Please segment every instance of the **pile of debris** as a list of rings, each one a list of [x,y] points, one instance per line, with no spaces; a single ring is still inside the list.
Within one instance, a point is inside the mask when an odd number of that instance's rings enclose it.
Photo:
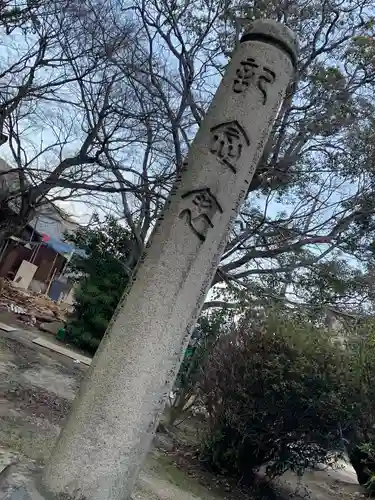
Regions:
[[[0,309],[9,311],[15,314],[17,318],[28,324],[38,326],[42,323],[51,322],[58,320],[64,321],[66,312],[61,309],[57,303],[45,295],[19,289],[13,286],[11,282],[1,277],[0,282]]]

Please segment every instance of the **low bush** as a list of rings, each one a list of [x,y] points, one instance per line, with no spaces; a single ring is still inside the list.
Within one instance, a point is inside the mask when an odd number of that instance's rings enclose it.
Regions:
[[[332,461],[332,450],[336,451],[338,456],[346,450],[347,443],[355,444],[361,410],[360,389],[361,377],[358,373],[359,359],[358,353],[337,343],[330,332],[301,316],[275,311],[266,318],[248,320],[245,324],[220,338],[206,365],[201,385],[210,419],[210,430],[202,447],[202,460],[213,468],[222,472],[245,477],[266,464],[270,477],[279,475],[289,469],[301,475],[307,467],[320,463],[327,463]]]

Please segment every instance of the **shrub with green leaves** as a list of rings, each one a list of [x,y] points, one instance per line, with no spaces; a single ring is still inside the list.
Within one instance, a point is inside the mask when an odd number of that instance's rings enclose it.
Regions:
[[[350,400],[352,415],[352,422],[347,426],[353,430],[349,435],[346,428],[342,429],[347,438],[347,449],[350,461],[356,472],[359,483],[367,487],[370,493],[374,496],[375,490],[374,486],[375,470],[375,346],[375,321],[371,317],[357,325],[351,332],[351,336],[346,346],[351,354],[351,363],[348,367],[351,377],[351,384],[346,388],[350,394]]]
[[[77,256],[71,263],[71,270],[80,276],[78,286],[75,292],[75,304],[74,311],[68,321],[67,330],[67,337],[68,341],[93,354],[97,349],[120,299],[129,280],[130,272],[126,265],[127,259],[133,248],[129,231],[109,216],[106,221],[97,227],[81,228],[71,239],[76,246],[86,251],[86,258]]]
[[[353,352],[337,344],[328,331],[291,312],[274,311],[265,318],[249,319],[240,327],[221,337],[210,357],[203,375],[202,388],[210,418],[210,431],[203,446],[202,459],[216,470],[244,477],[267,463],[269,476],[280,475],[288,469],[302,475],[306,467],[333,460],[327,453],[332,450],[344,450],[343,427],[347,436],[353,436],[358,408],[353,402],[357,396],[353,374]]]
[[[367,490],[370,496],[375,496],[375,440],[371,440],[360,444],[355,448],[355,458],[357,459],[359,467],[357,472],[359,481]]]

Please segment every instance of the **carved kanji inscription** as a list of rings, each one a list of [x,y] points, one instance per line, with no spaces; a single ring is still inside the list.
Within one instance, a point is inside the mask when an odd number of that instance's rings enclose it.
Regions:
[[[179,218],[185,220],[193,232],[202,242],[205,241],[208,230],[214,227],[213,218],[217,212],[223,213],[223,211],[215,196],[211,192],[209,188],[203,188],[190,191],[182,195],[182,199],[186,200],[186,207],[179,213]]]
[[[264,105],[267,101],[267,86],[272,84],[276,78],[275,72],[268,67],[259,65],[254,58],[248,58],[245,60],[241,61],[240,66],[236,71],[236,75],[233,84],[233,91],[236,93],[241,93],[247,90],[250,84],[255,84],[262,94],[262,104]]]
[[[249,146],[249,140],[246,133],[236,120],[231,122],[227,122],[216,126],[211,129],[211,135],[210,152],[216,155],[220,162],[230,168],[236,174],[236,164],[241,156],[244,146]]]

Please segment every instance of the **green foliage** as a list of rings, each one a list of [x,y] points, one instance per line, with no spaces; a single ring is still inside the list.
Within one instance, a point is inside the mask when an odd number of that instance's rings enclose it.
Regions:
[[[207,358],[218,338],[219,332],[225,328],[226,315],[223,310],[218,310],[213,312],[210,316],[201,316],[198,321],[198,326],[194,336],[186,352],[177,377],[175,386],[177,390],[187,386],[195,386]]]
[[[366,442],[362,443],[358,446],[358,449],[360,456],[362,468],[361,475],[363,475],[363,478],[361,482],[367,490],[370,496],[375,496],[375,440]]]
[[[222,309],[218,309],[208,315],[203,315],[199,318],[197,327],[187,348],[174,385],[174,390],[175,398],[171,406],[170,413],[169,423],[173,424],[178,417],[180,417],[189,401],[192,396],[197,394],[199,382],[207,360],[219,337],[219,333],[225,330],[228,326],[228,315],[226,311]]]
[[[92,353],[96,351],[112,316],[128,282],[130,271],[126,266],[126,262],[132,250],[132,242],[128,230],[119,224],[114,218],[108,217],[103,225],[96,228],[85,228],[80,230],[71,239],[75,246],[85,250],[87,258],[77,257],[72,261],[71,270],[79,274],[79,285],[75,294],[76,302],[74,312],[69,320],[67,328],[68,334],[68,340],[80,347]]]
[[[356,471],[359,483],[365,486],[371,495],[374,495],[375,455],[375,387],[374,383],[375,373],[375,321],[371,319],[361,323],[352,329],[351,336],[348,340],[347,346],[351,353],[353,360],[349,368],[353,379],[352,390],[352,407],[355,414],[355,425],[351,434],[348,438],[347,450],[352,465]]]
[[[373,423],[374,407],[373,389],[369,384],[371,372],[375,376],[374,363],[365,352],[369,336],[360,341],[358,335],[353,343],[345,347],[326,330],[294,312],[273,310],[268,316],[249,319],[229,334],[221,337],[209,359],[202,381],[202,388],[210,418],[210,431],[202,449],[202,459],[216,470],[245,477],[252,471],[267,463],[269,476],[277,476],[289,469],[301,475],[307,467],[319,463],[329,463],[332,459],[331,450],[355,450],[361,439],[366,441]]]

